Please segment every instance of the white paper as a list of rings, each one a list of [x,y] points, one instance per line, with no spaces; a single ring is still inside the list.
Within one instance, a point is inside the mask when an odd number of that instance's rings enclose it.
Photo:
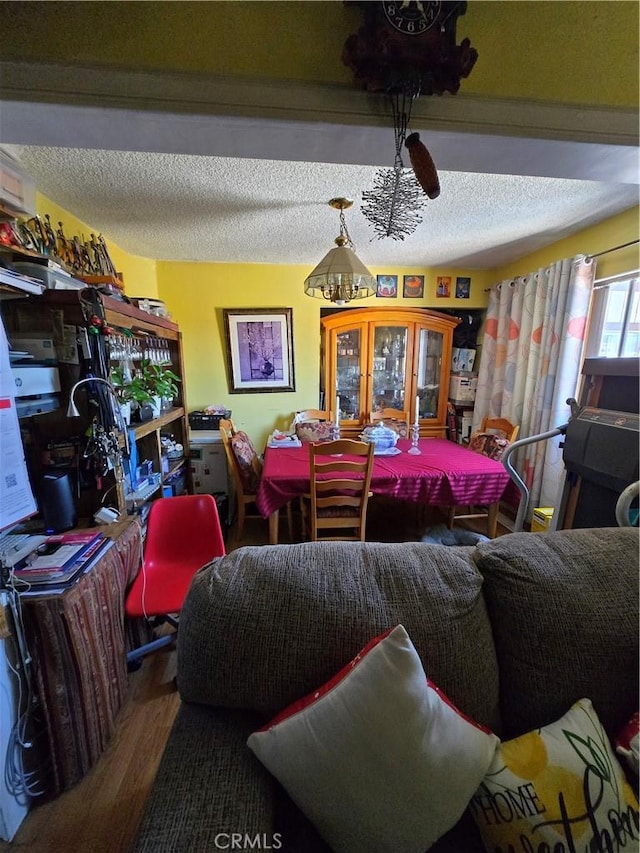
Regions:
[[[15,401],[15,381],[10,367],[9,346],[3,322],[0,315],[0,496],[0,530],[38,512],[37,507],[29,480]]]

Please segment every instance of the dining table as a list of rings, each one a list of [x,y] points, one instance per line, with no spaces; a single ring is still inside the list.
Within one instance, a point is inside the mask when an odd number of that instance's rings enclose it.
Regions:
[[[512,499],[517,492],[507,471],[501,463],[449,440],[438,438],[420,438],[417,447],[421,453],[410,453],[411,440],[399,439],[394,450],[375,453],[371,483],[371,493],[431,506],[444,507],[472,505],[488,506],[490,510],[489,532],[491,537],[495,536],[498,504],[502,499]],[[256,503],[260,514],[269,520],[269,544],[278,544],[279,510],[301,495],[308,494],[310,486],[310,462],[308,445],[288,446],[285,440],[278,447],[268,446],[265,451],[263,471],[257,492]]]

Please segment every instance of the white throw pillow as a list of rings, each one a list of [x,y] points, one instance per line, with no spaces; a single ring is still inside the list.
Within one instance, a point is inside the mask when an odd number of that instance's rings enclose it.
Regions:
[[[288,707],[261,730],[250,735],[247,744],[282,785],[336,853],[423,853],[458,821],[491,762],[499,741],[495,735],[462,715],[426,677],[420,658],[402,625],[371,641],[345,668],[314,693]]]

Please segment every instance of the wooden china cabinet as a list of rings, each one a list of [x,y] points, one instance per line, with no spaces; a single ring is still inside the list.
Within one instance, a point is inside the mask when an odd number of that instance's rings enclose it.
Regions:
[[[446,437],[446,418],[453,331],[460,322],[459,318],[426,309],[365,309],[345,309],[322,319],[322,361],[323,383],[327,408],[334,409],[339,398],[341,435],[354,438],[366,424],[370,412],[386,406],[409,411],[412,424],[418,415],[421,437]],[[419,410],[416,414],[416,399]]]

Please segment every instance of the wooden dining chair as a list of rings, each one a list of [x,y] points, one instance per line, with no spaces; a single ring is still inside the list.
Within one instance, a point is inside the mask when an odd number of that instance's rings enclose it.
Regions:
[[[262,462],[247,434],[243,431],[238,431],[230,419],[221,419],[219,427],[227,461],[228,470],[230,474],[235,494],[237,523],[235,530],[237,542],[241,543],[245,520],[247,518],[262,518],[256,506],[257,493],[262,473]],[[287,514],[290,538],[293,538],[293,523],[290,504],[287,504]]]
[[[335,441],[309,444],[310,474],[310,493],[303,497],[303,518],[311,541],[332,540],[351,540],[364,541],[368,501],[371,495],[370,488],[375,447],[372,443],[349,439],[342,439]]]
[[[321,441],[326,441],[331,439],[333,431],[333,413],[328,410],[308,409],[296,412],[294,420],[295,433],[302,443],[307,443]]]
[[[312,421],[316,420],[333,422],[333,414],[330,410],[308,409],[306,410],[296,411],[296,419],[300,421]]]
[[[469,449],[499,461],[507,446],[517,439],[520,427],[503,418],[494,418],[484,417],[481,423],[479,431],[472,434],[469,441]],[[487,518],[487,536],[492,539],[496,537],[499,506],[499,501],[484,507],[467,506],[463,507],[450,507],[448,513],[448,528],[452,528],[456,520],[483,518]]]
[[[408,411],[387,407],[385,408],[373,411],[369,414],[369,421],[374,422],[381,420],[402,420],[409,424],[410,422],[410,416]]]
[[[403,438],[409,437],[410,423],[410,416],[409,412],[393,408],[383,408],[369,413],[369,423],[376,423],[384,420],[385,426],[389,427],[399,434]]]

